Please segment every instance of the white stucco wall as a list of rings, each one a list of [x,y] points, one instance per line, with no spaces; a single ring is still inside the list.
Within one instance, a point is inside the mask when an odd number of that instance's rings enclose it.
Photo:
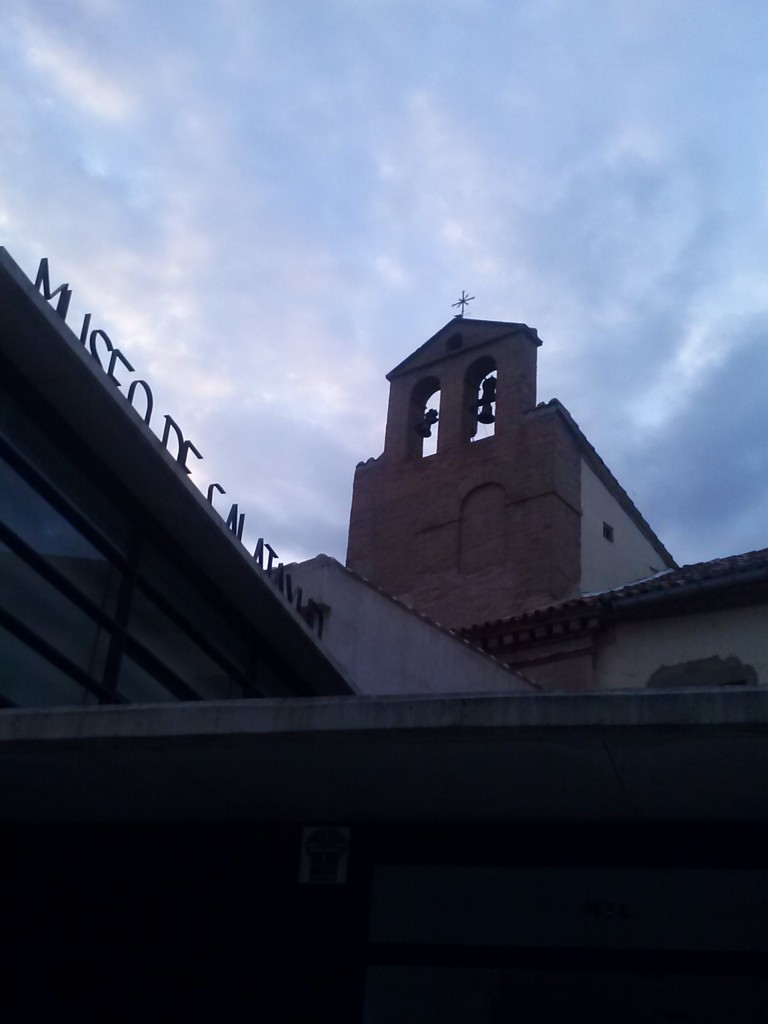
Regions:
[[[351,573],[329,556],[320,555],[313,559],[286,567],[294,582],[318,603],[327,607],[321,644],[359,693],[368,695],[530,691],[531,687],[512,671]]]
[[[667,567],[659,554],[583,459],[581,469],[581,593],[592,593],[620,586],[649,576]],[[613,527],[613,542],[606,540],[603,535],[603,522]]]
[[[602,635],[596,657],[595,684],[597,688],[611,688],[646,687],[651,676],[662,666],[677,666],[713,658],[725,659],[735,657],[755,670],[758,684],[768,684],[768,609],[764,604],[674,617],[618,624],[613,631]],[[696,665],[691,665],[680,685],[697,685]]]

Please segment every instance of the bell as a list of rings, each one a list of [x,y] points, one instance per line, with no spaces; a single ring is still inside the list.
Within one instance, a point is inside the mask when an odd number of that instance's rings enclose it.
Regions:
[[[481,388],[482,394],[480,400],[476,403],[479,410],[476,415],[477,421],[484,424],[489,424],[494,422],[495,418],[492,408],[492,404],[495,400],[496,394],[496,379],[492,377],[487,377],[482,383]]]
[[[421,438],[427,438],[431,437],[431,427],[438,421],[439,415],[436,409],[429,409],[425,411],[422,421],[416,424],[414,429]]]

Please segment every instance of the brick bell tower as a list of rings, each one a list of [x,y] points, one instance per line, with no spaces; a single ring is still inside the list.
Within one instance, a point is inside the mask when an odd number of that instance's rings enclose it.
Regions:
[[[356,466],[346,565],[388,592],[449,627],[463,627],[509,615],[567,597],[578,591],[580,571],[580,458],[562,418],[549,405],[536,408],[537,332],[523,324],[456,317],[387,375],[391,385],[383,455]]]

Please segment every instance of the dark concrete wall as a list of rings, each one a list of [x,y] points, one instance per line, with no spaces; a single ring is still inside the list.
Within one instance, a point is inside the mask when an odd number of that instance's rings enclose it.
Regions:
[[[768,847],[765,823],[746,824],[636,822],[619,825],[544,823],[534,826],[522,823],[425,826],[413,821],[354,828],[347,884],[300,886],[297,875],[301,828],[292,824],[95,826],[4,828],[1,935],[7,1020],[148,1021],[361,1023],[366,965],[388,965],[442,969],[443,991],[452,970],[515,971],[557,982],[563,971],[579,980],[569,1003],[575,1020],[734,1020],[741,1024],[761,1024],[765,1021],[766,957],[760,910],[765,888],[759,878]],[[564,905],[533,904],[528,918],[531,934],[554,932],[551,943],[484,946],[449,943],[378,945],[368,924],[377,866],[427,867],[429,880],[444,878],[447,864],[460,882],[464,869],[493,864],[499,883],[498,905],[504,906],[505,880],[517,869],[600,869],[595,879]],[[647,927],[649,882],[657,868],[691,872],[692,884],[703,868],[698,917],[707,927],[702,947],[633,948],[631,937],[635,924]],[[509,1020],[509,1003],[491,1015],[424,1014],[417,998],[386,1014],[375,1001],[365,1021]],[[648,999],[660,976],[686,983],[686,1013],[671,1013],[677,1004],[663,991]],[[605,989],[613,977],[627,981],[620,1014],[600,1015]],[[568,922],[575,917],[601,942],[570,944]],[[554,1018],[537,1004],[513,1015],[522,1024],[541,1024]],[[455,898],[435,918],[450,927],[470,909]],[[733,1005],[708,1014],[713,982]],[[744,895],[754,891],[754,913],[744,915]],[[414,912],[403,918],[407,932],[420,921]],[[724,925],[731,941],[711,942]],[[619,868],[621,884],[600,879]],[[415,891],[423,904],[431,889]],[[487,918],[492,933],[499,911]]]

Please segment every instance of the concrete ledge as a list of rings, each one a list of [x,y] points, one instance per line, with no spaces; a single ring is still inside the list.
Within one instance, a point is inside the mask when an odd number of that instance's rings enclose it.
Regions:
[[[750,725],[768,727],[768,688],[739,689],[655,691],[612,691],[596,693],[550,693],[467,696],[282,698],[235,701],[73,708],[0,710],[0,743],[147,739],[294,734],[463,730],[583,729],[633,727],[654,728]]]
[[[171,821],[417,822],[646,821],[768,821],[768,788],[764,784],[768,713],[768,690],[700,691],[403,698],[317,698],[81,709],[18,710],[0,711],[0,819],[10,822]]]

